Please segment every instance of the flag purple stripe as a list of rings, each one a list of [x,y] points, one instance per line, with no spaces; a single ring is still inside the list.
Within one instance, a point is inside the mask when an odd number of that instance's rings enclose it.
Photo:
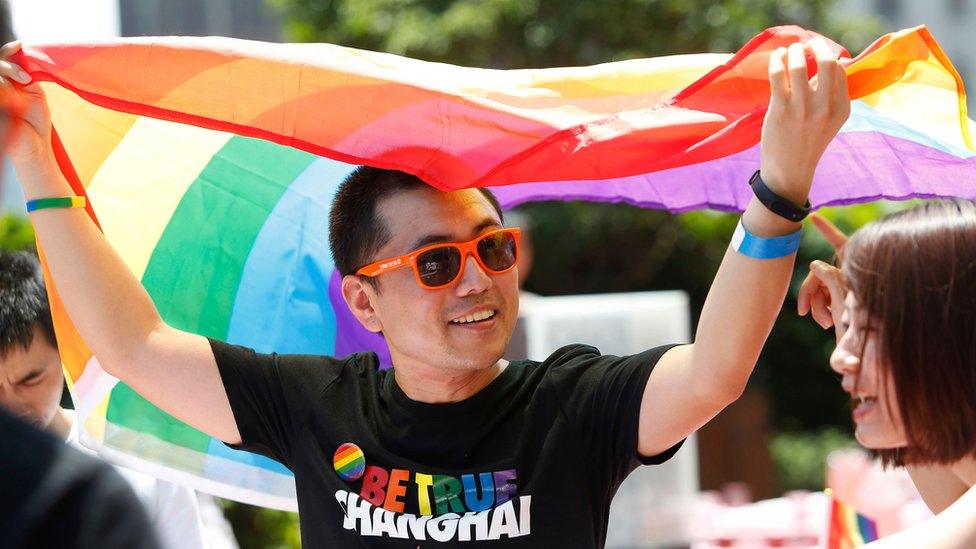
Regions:
[[[976,200],[976,156],[964,158],[909,140],[876,131],[853,131],[839,134],[828,148],[817,170],[811,195],[811,202],[815,208],[887,199],[898,200],[952,196]],[[525,202],[547,200],[581,200],[631,204],[639,207],[665,209],[675,213],[704,208],[727,211],[742,211],[752,195],[746,181],[759,166],[759,145],[745,151],[716,160],[633,177],[602,181],[569,181],[521,184],[492,188],[504,208],[510,208]]]

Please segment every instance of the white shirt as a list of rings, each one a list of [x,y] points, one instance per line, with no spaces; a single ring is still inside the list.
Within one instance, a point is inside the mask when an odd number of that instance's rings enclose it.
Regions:
[[[204,528],[195,492],[188,488],[158,479],[147,474],[117,466],[113,467],[129,484],[143,504],[163,549],[202,549],[208,545],[204,543]],[[65,442],[90,455],[97,455],[92,450],[81,445],[77,428],[76,413],[72,410],[66,410],[71,422],[71,428]]]

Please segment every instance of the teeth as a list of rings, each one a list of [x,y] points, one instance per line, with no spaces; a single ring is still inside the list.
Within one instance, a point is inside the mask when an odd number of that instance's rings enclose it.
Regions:
[[[495,312],[490,310],[485,310],[483,311],[479,311],[469,315],[452,320],[451,323],[455,323],[460,324],[473,322],[483,320],[490,318],[494,316]]]

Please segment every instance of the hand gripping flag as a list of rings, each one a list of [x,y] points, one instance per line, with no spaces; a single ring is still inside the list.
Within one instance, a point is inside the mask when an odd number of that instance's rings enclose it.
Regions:
[[[59,166],[77,193],[89,197],[89,213],[148,292],[165,320],[174,327],[269,352],[344,354],[371,348],[388,364],[384,341],[360,328],[343,303],[328,246],[327,213],[336,186],[358,163],[407,171],[444,190],[491,185],[505,207],[532,200],[597,200],[680,211],[698,208],[742,210],[750,197],[747,177],[758,167],[760,128],[768,101],[767,60],[774,48],[815,36],[797,27],[779,27],[761,33],[735,54],[686,55],[619,62],[588,67],[501,71],[450,66],[324,44],[268,44],[220,38],[134,38],[95,43],[25,47],[21,64],[43,85],[51,107]],[[962,81],[925,27],[885,35],[847,65],[853,114],[826,152],[816,174],[811,200],[815,206],[892,198],[951,196],[976,198],[976,162]],[[295,509],[294,482],[288,470],[271,460],[237,451],[167,415],[103,371],[68,319],[53,285],[49,284],[60,350],[83,429],[82,442],[124,464],[225,497],[271,507]]]

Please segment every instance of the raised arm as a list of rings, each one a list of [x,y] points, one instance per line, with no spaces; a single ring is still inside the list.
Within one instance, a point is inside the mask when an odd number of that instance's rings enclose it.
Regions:
[[[674,348],[664,355],[653,371],[646,385],[640,413],[638,452],[647,457],[660,453],[695,431],[741,395],[782,305],[791,277],[795,254],[777,259],[754,259],[729,248],[721,264],[705,302],[693,344]],[[770,60],[770,83],[772,96],[762,131],[761,174],[768,187],[780,196],[796,204],[806,203],[816,166],[826,147],[848,117],[850,111],[845,72],[826,44],[818,39],[804,46],[797,44],[773,53]],[[749,232],[764,239],[798,232],[800,225],[774,214],[753,197],[742,217],[742,225]],[[812,52],[817,59],[818,77],[808,82],[805,52]]]
[[[108,243],[83,209],[48,209],[32,212],[31,219],[56,287],[72,321],[105,370],[123,381],[155,405],[197,429],[230,443],[240,443],[240,436],[208,341],[202,337],[174,329],[163,322],[147,293]],[[0,47],[0,76],[6,86],[12,81],[23,84],[28,100],[23,122],[9,150],[27,199],[70,196],[74,193],[57,166],[51,145],[51,121],[43,91],[16,65],[8,59],[21,48],[17,42]]]

